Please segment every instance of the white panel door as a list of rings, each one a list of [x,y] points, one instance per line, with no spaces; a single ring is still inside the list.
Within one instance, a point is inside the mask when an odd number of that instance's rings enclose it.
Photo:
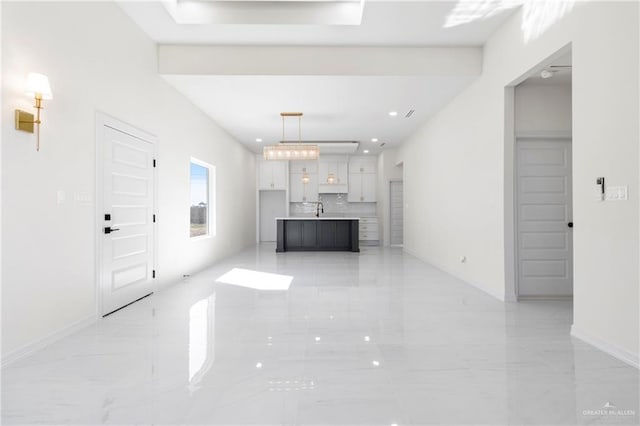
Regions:
[[[103,130],[103,201],[104,213],[101,236],[102,240],[101,288],[102,298],[102,315],[107,314],[151,293],[154,264],[154,182],[153,161],[154,145],[150,142],[104,125]]]
[[[518,296],[569,296],[573,294],[572,274],[572,222],[571,141],[567,139],[551,140],[522,139],[517,141],[517,190]]]
[[[403,181],[392,181],[390,184],[390,245],[403,245]]]

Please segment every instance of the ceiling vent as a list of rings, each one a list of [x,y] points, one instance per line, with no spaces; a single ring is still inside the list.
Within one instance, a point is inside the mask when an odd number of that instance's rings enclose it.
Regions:
[[[410,118],[414,113],[415,111],[416,110],[412,109],[410,110],[406,113],[405,118]]]

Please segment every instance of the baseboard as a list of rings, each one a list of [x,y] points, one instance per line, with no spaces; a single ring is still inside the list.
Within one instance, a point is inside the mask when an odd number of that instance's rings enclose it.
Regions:
[[[1,367],[4,368],[11,364],[48,346],[55,342],[76,332],[94,323],[98,319],[97,315],[93,314],[85,318],[75,322],[68,326],[54,332],[44,337],[10,352],[2,357]]]
[[[571,330],[571,335],[576,338],[585,342],[623,362],[624,362],[640,370],[640,361],[639,354],[628,351],[602,339],[589,334],[576,328],[573,324]]]
[[[497,299],[504,302],[505,301],[505,297],[504,293],[496,293],[495,290],[488,288],[485,286],[476,282],[470,281],[460,277],[454,273],[448,270],[444,267],[440,265],[434,263],[418,255],[405,247],[403,247],[403,251],[420,260],[450,275],[471,286],[476,288]]]
[[[573,301],[573,295],[550,295],[548,296],[517,296],[517,301]]]

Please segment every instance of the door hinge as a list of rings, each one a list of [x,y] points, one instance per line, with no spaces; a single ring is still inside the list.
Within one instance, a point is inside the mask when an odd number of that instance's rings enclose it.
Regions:
[[[156,159],[153,159],[153,166],[155,169],[156,165]]]
[[[153,214],[153,223],[156,223],[156,214]]]
[[[152,270],[152,278],[154,278],[155,280],[156,275],[156,271],[154,270]]]

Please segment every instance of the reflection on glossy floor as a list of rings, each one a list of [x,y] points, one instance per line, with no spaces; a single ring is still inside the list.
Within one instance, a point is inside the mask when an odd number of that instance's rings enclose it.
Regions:
[[[158,293],[2,371],[2,423],[130,424],[135,423],[212,424],[353,424],[382,425],[428,424],[508,424],[638,423],[639,371],[569,336],[572,306],[565,302],[534,302],[507,305],[396,249],[364,248],[362,253],[290,253],[276,255],[270,245],[246,251],[184,282]]]

